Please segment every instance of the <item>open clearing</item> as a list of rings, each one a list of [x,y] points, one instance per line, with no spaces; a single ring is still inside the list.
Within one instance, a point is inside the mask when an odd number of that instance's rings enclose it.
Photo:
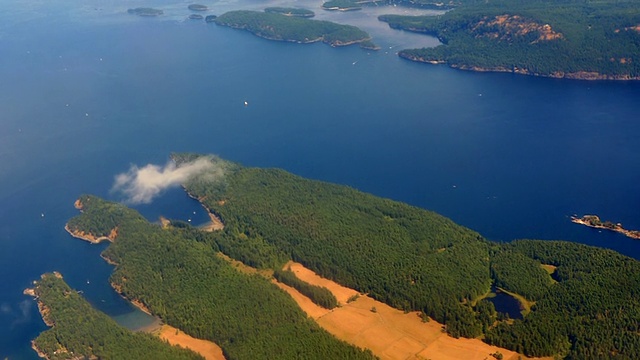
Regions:
[[[361,295],[354,301],[347,303],[347,299],[354,295],[358,294],[355,290],[344,287],[330,280],[322,278],[299,263],[289,262],[284,268],[289,268],[302,280],[314,285],[327,287],[336,297],[342,306],[331,310],[326,310],[314,304],[307,298],[292,288],[282,284],[277,284],[290,294],[299,305],[308,315],[316,320],[320,326],[338,338],[360,347],[367,348],[382,359],[480,360],[489,360],[496,359],[490,355],[499,351],[505,360],[516,360],[523,356],[512,351],[489,345],[478,339],[452,338],[442,331],[442,325],[434,321],[423,323],[417,312],[405,313],[373,299],[365,295]]]
[[[161,339],[168,341],[172,345],[187,348],[201,355],[208,360],[223,360],[225,359],[221,348],[213,342],[194,338],[175,328],[168,325],[162,325],[158,335]]]

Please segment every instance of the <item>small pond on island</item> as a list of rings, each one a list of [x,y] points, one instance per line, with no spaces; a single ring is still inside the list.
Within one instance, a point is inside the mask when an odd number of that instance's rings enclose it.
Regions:
[[[508,314],[510,318],[515,319],[522,319],[521,308],[520,303],[518,300],[506,293],[501,291],[494,286],[491,292],[495,294],[495,296],[487,298],[487,300],[493,303],[495,307],[496,311],[503,313]]]

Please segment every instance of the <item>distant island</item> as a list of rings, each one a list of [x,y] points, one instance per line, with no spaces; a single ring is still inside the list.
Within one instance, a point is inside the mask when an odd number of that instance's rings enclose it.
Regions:
[[[188,7],[189,10],[196,11],[207,11],[208,9],[209,8],[205,5],[197,4],[190,4]]]
[[[299,8],[281,7],[268,7],[263,10],[268,13],[276,13],[287,16],[302,17],[307,18],[314,17],[315,13],[311,10]]]
[[[359,2],[354,1],[350,0],[331,0],[322,4],[322,8],[325,10],[335,11],[333,10],[342,11],[355,11],[363,9]]]
[[[371,38],[368,33],[354,26],[339,24],[327,21],[314,20],[291,16],[285,16],[279,13],[269,12],[262,12],[241,10],[228,12],[214,19],[215,24],[249,31],[260,37],[273,40],[303,43],[323,42],[335,47],[357,44],[366,49],[377,49],[376,45],[371,42]]]
[[[636,230],[628,230],[624,229],[621,223],[615,223],[608,221],[602,221],[598,216],[594,215],[585,215],[581,218],[575,217],[571,217],[572,222],[594,228],[604,229],[617,232],[634,239],[640,239],[640,231]]]
[[[524,2],[513,0],[500,0],[496,2],[480,2],[465,0],[450,5],[455,9],[439,16],[418,16],[384,15],[378,18],[394,28],[436,36],[444,44],[434,48],[408,49],[399,52],[399,56],[410,60],[435,64],[447,64],[452,67],[466,70],[502,72],[557,78],[589,80],[640,80],[640,6],[633,0],[585,2],[570,1],[554,7],[547,1]]]
[[[205,17],[205,21],[208,23],[213,23],[217,17],[216,15],[209,15]]]
[[[138,7],[140,8],[136,8],[128,9],[128,13],[144,17],[152,17],[159,16],[164,14],[163,10],[145,7]]]
[[[188,19],[193,20],[201,20],[205,18],[202,15],[198,14],[190,14],[188,17]]]
[[[322,3],[322,9],[330,11],[352,11],[361,10],[365,6],[382,6],[392,4],[403,4],[410,7],[431,8],[431,6],[426,4],[420,4],[416,1],[403,1],[393,2],[385,0],[330,0]]]
[[[89,195],[82,195],[76,205],[82,212],[67,223],[70,231],[101,237],[117,229],[116,237],[101,256],[116,266],[110,280],[114,289],[165,322],[197,338],[216,342],[231,359],[294,358],[302,351],[310,358],[371,359],[373,354],[340,341],[348,338],[330,336],[300,310],[287,293],[278,290],[287,283],[329,309],[337,304],[327,291],[296,280],[287,265],[294,261],[321,276],[353,290],[348,297],[334,295],[340,303],[358,302],[358,293],[408,313],[413,311],[453,337],[481,338],[486,343],[526,355],[582,359],[614,353],[623,358],[640,358],[640,345],[637,331],[640,300],[635,293],[640,287],[640,262],[612,251],[563,241],[519,240],[506,243],[488,241],[479,234],[433,212],[361,192],[348,187],[302,178],[281,170],[244,167],[215,157],[195,154],[174,154],[172,158],[178,167],[204,159],[210,163],[209,169],[182,184],[189,195],[201,202],[224,225],[209,233],[180,221],[165,221],[165,226],[151,224],[135,210]],[[518,301],[525,310],[523,319],[511,319],[487,299],[495,286]],[[274,276],[284,282],[273,285]],[[364,310],[370,313],[379,311],[374,307]]]

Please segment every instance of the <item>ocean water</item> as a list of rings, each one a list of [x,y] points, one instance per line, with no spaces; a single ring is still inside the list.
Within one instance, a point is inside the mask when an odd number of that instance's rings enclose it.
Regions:
[[[386,11],[374,8],[352,13],[323,13],[318,2],[210,1],[211,13],[218,14],[228,10],[287,4],[315,9],[319,18],[356,24],[368,30],[383,50],[372,52],[353,47],[336,49],[322,44],[303,45],[266,41],[248,33],[186,19],[188,1],[139,1],[135,5],[165,8],[165,17],[146,19],[125,14],[130,1],[32,1],[4,0],[0,6],[0,215],[0,359],[36,359],[29,342],[45,329],[32,299],[21,294],[41,273],[57,270],[96,307],[133,329],[151,321],[124,301],[107,285],[111,267],[98,257],[106,245],[92,245],[70,237],[62,227],[77,211],[72,204],[80,194],[89,193],[120,201],[111,190],[115,176],[133,165],[165,164],[171,151],[213,153],[248,166],[279,167],[306,177],[335,182],[439,212],[495,241],[507,241],[518,238],[561,239],[610,248],[640,259],[640,241],[570,223],[570,215],[594,214],[640,230],[640,83],[567,81],[500,74],[474,73],[405,61],[394,55],[398,48],[437,45],[434,38],[391,30],[374,19]],[[161,215],[200,223],[207,219],[201,207],[179,189],[171,189],[151,204],[135,207],[153,222]],[[397,12],[418,10],[390,9]]]

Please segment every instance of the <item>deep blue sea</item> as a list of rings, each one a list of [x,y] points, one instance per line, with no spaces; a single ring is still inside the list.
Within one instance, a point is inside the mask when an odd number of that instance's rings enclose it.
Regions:
[[[316,10],[319,18],[358,25],[370,32],[382,49],[375,53],[354,47],[332,48],[323,44],[301,45],[263,40],[245,32],[187,19],[186,1],[3,0],[0,6],[0,359],[36,359],[29,342],[45,329],[33,301],[21,292],[44,272],[59,270],[71,286],[82,291],[91,304],[132,328],[150,321],[112,291],[107,282],[112,268],[98,256],[105,247],[73,239],[63,229],[65,222],[77,213],[72,203],[83,192],[119,200],[110,190],[116,174],[126,171],[131,165],[165,164],[172,151],[212,153],[248,166],[279,167],[302,176],[334,182],[436,211],[494,240],[507,241],[518,238],[561,239],[609,248],[640,259],[640,241],[570,223],[570,215],[593,214],[640,230],[640,83],[568,81],[501,74],[467,72],[402,60],[394,54],[399,48],[437,45],[435,38],[392,30],[374,18],[386,12],[425,13],[401,8],[368,8],[361,12],[333,13],[319,11],[320,2],[292,1],[287,3]],[[148,205],[135,207],[153,222],[161,215],[199,222],[207,218],[198,204],[176,188]],[[215,15],[232,9],[288,4],[283,1],[218,1],[204,1]],[[166,10],[163,18],[139,18],[126,13],[127,7],[152,6]]]

